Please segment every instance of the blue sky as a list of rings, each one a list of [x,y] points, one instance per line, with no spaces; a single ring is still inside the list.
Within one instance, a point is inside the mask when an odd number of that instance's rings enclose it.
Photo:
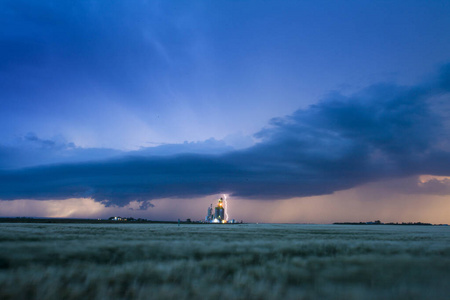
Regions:
[[[402,181],[398,185],[397,192],[422,195],[427,184],[427,194],[446,196],[448,188],[444,176],[450,176],[449,146],[445,141],[448,134],[448,105],[450,74],[450,4],[445,1],[171,1],[13,1],[0,4],[0,160],[0,197],[1,201],[37,200],[44,201],[83,198],[109,205],[127,206],[131,202],[164,199],[179,206],[179,198],[194,200],[226,192],[237,199],[275,203],[270,201],[327,195],[381,181],[389,182],[408,177],[413,184],[422,175],[442,176],[414,188]],[[176,218],[169,212],[163,217]],[[23,214],[34,214],[24,208]]]

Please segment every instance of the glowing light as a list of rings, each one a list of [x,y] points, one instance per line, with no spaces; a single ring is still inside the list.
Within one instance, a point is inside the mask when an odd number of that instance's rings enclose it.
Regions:
[[[444,176],[425,175],[421,175],[420,177],[419,175],[419,180],[418,185],[421,186],[428,182],[432,180],[435,180],[445,184],[449,184],[450,182],[450,177]]]
[[[225,216],[225,220],[228,220],[229,219],[228,214],[229,206],[228,208],[227,194],[223,194],[222,197],[224,200],[224,204]]]

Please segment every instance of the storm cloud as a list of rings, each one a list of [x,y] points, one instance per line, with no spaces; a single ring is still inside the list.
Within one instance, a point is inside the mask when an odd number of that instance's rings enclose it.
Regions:
[[[193,153],[160,156],[144,151],[131,152],[123,157],[96,161],[47,165],[0,171],[0,200],[27,199],[63,199],[81,197],[91,197],[97,201],[123,206],[134,200],[143,201],[161,198],[189,198],[220,193],[255,199],[276,199],[327,194],[373,181],[427,174],[446,176],[450,175],[450,150],[447,143],[449,112],[447,108],[449,97],[450,66],[443,67],[437,79],[417,86],[407,87],[390,84],[374,85],[351,95],[332,93],[316,104],[287,116],[273,119],[268,126],[255,135],[259,142],[251,147],[241,150],[219,152],[215,154]]]

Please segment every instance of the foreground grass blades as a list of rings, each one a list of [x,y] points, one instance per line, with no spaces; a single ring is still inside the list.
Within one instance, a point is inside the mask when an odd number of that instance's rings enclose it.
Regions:
[[[214,226],[206,225],[130,224],[0,224],[0,299],[78,299],[83,298],[106,299],[200,299],[208,298],[245,299],[409,299],[446,299],[450,292],[447,284],[450,280],[450,228],[432,226],[263,225],[253,224]]]

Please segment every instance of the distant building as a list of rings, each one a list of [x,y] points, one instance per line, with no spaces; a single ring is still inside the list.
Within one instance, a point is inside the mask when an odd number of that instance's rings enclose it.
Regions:
[[[217,205],[214,210],[214,215],[212,215],[212,203],[209,208],[208,206],[207,216],[205,217],[205,221],[209,223],[226,223],[227,221],[225,218],[225,211],[224,202],[223,198],[220,198]]]
[[[107,220],[120,221],[127,221],[127,218],[123,218],[119,216],[114,216],[116,217],[111,217]]]
[[[208,208],[207,212],[207,216],[205,217],[205,221],[208,222],[212,222],[213,218],[214,220],[212,213],[212,203]]]

